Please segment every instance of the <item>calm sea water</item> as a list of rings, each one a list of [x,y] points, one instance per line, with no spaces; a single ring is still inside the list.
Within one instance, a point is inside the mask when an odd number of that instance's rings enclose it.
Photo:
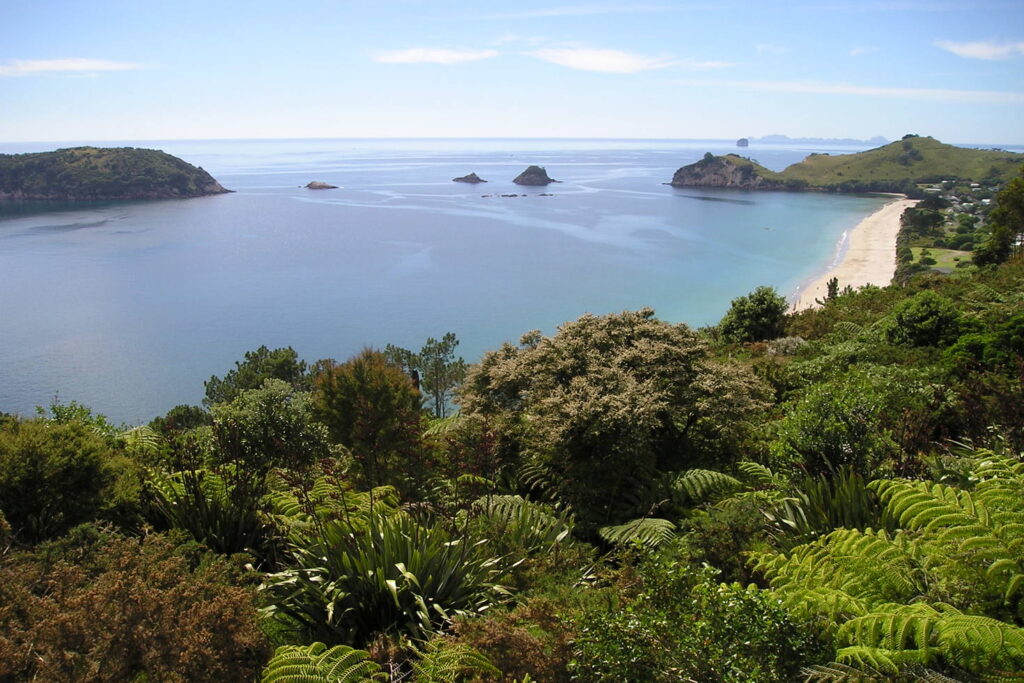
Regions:
[[[180,403],[199,403],[205,378],[226,372],[249,349],[292,345],[306,360],[349,357],[365,346],[399,345],[417,349],[427,337],[455,331],[468,362],[533,328],[552,334],[559,324],[588,312],[598,314],[652,306],[662,319],[698,326],[718,322],[733,298],[766,283],[787,294],[828,265],[844,232],[883,203],[878,197],[675,189],[666,185],[675,169],[710,152],[738,151],[730,143],[705,141],[291,140],[135,143],[160,148],[207,169],[234,194],[188,200],[0,208],[0,411],[27,414],[54,398],[79,401],[117,421],[144,422]],[[778,170],[814,151],[846,153],[858,150],[776,146],[738,150]],[[543,188],[520,188],[510,181],[529,164],[542,164],[559,183]],[[472,186],[450,181],[471,171],[491,182]],[[312,191],[300,187],[315,179],[339,186],[338,190]],[[0,152],[38,151],[46,145],[0,145]]]

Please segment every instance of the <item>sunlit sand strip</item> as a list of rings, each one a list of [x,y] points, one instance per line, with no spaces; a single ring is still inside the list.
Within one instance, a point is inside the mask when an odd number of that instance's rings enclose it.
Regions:
[[[891,202],[861,221],[846,237],[845,251],[841,251],[839,260],[825,273],[802,286],[796,294],[792,309],[796,311],[817,307],[816,299],[824,299],[827,294],[827,283],[833,277],[837,278],[840,290],[849,285],[856,288],[869,284],[880,286],[888,285],[894,276],[896,265],[896,240],[900,225],[900,217],[905,209],[916,205],[918,200],[911,200],[903,198]]]

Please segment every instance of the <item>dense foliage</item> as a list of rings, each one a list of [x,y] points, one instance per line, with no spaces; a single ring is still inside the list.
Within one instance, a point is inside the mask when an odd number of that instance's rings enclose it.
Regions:
[[[770,287],[737,298],[718,326],[702,330],[662,322],[648,309],[568,321],[549,337],[533,331],[464,368],[453,333],[429,340],[418,353],[395,347],[307,365],[293,349],[257,349],[208,384],[204,406],[178,406],[146,427],[116,426],[78,403],[55,403],[32,419],[0,414],[0,678],[7,680],[254,680],[263,680],[560,681],[1016,680],[1024,671],[1024,264],[1011,248],[1003,262],[937,272],[905,268],[899,285],[851,290],[836,282],[818,308],[792,314]],[[938,196],[905,219],[906,249],[921,249],[919,240],[954,239],[960,222]],[[1011,201],[975,222],[1014,221]]]
[[[6,155],[0,155],[0,199],[61,201],[193,197],[226,191],[207,172],[169,154],[152,149],[77,147],[48,152]]]

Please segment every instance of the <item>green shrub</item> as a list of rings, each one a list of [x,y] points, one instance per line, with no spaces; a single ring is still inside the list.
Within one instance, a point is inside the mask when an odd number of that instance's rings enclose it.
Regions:
[[[18,539],[27,542],[38,541],[61,533],[73,526],[94,519],[98,514],[103,502],[101,493],[113,478],[105,466],[111,453],[104,439],[91,429],[78,422],[60,424],[39,420],[8,423],[0,429],[0,507]]]
[[[788,305],[785,299],[772,287],[760,286],[749,294],[732,300],[730,308],[719,324],[719,328],[723,339],[729,342],[753,342],[774,339],[783,335],[784,331],[785,315]]]
[[[578,623],[574,657],[569,667],[574,681],[675,681],[686,680],[713,681],[790,681],[797,675],[801,667],[824,660],[826,650],[809,623],[794,618],[770,592],[734,584],[720,584],[714,580],[714,569],[694,570],[691,566],[658,558],[640,568],[641,590],[636,597],[615,609],[585,612]]]
[[[958,337],[960,329],[960,314],[951,300],[930,290],[925,290],[895,305],[885,328],[886,337],[891,343],[912,346],[946,346]]]

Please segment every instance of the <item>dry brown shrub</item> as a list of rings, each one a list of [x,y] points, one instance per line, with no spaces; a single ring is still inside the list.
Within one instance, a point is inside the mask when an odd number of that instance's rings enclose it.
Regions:
[[[533,680],[545,683],[558,683],[570,680],[567,667],[572,654],[571,642],[573,635],[571,624],[561,618],[556,603],[544,598],[535,598],[511,611],[492,615],[485,618],[457,620],[455,630],[460,640],[480,652],[509,679],[519,680],[528,674]]]
[[[56,562],[46,549],[9,558],[0,567],[0,680],[120,681],[142,679],[156,681],[254,680],[269,655],[269,646],[258,627],[252,589],[238,585],[239,573],[226,560],[197,550],[194,546],[179,546],[165,536],[153,534],[139,540],[102,533],[91,547],[64,548]]]

